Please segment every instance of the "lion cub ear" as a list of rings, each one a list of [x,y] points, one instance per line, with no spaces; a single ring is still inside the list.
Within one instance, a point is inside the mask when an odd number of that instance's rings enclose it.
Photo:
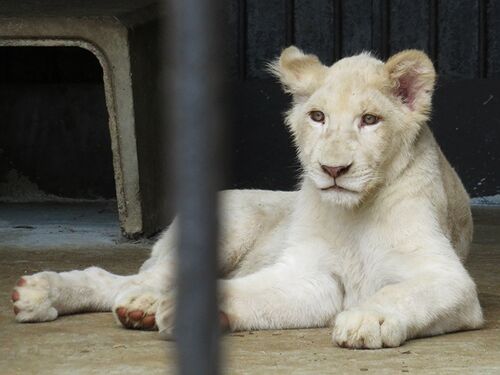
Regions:
[[[268,65],[269,71],[280,80],[284,88],[284,91],[293,95],[296,101],[309,96],[322,84],[328,68],[321,63],[316,55],[305,54],[295,46],[291,46],[283,50],[280,57]]]
[[[422,113],[426,113],[430,111],[433,90],[436,77],[436,73],[433,65],[430,59],[424,52],[416,50],[405,50],[394,55],[387,61],[385,65],[390,77],[394,93],[412,111],[416,111]]]

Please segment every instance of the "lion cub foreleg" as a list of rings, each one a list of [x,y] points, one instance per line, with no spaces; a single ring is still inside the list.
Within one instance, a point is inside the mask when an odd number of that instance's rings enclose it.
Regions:
[[[332,337],[335,344],[342,347],[363,348],[397,347],[412,338],[440,334],[459,330],[479,328],[483,322],[482,315],[474,283],[451,248],[447,254],[439,255],[428,252],[423,256],[416,257],[407,263],[407,273],[409,277],[403,281],[383,287],[360,305],[342,312],[336,318]]]
[[[337,278],[316,265],[307,264],[307,260],[291,257],[248,276],[222,281],[220,285],[220,291],[221,295],[220,308],[228,317],[231,330],[270,329],[320,327],[329,325],[335,316],[341,309],[343,296],[342,287]]]
[[[238,278],[221,280],[219,284],[219,290],[220,296],[219,307],[224,317],[224,328],[228,328],[232,331],[248,330],[323,327],[331,324],[336,314],[340,311],[342,304],[342,289],[340,283],[331,275],[319,269],[303,267],[295,261],[288,261],[278,263],[252,274]],[[167,297],[160,303],[157,315],[157,321],[161,336],[168,339],[174,336],[174,307],[175,299],[172,295]]]

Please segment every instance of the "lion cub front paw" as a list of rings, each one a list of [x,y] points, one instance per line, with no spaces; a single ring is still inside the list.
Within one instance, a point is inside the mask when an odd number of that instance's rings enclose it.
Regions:
[[[336,318],[332,336],[333,343],[340,347],[362,349],[376,349],[384,347],[397,347],[406,341],[406,331],[403,324],[397,317],[379,313],[375,311],[355,309],[341,312]]]
[[[43,272],[28,276],[24,276],[19,279],[14,288],[11,295],[16,321],[21,322],[42,322],[55,320],[58,316],[58,312],[53,305],[57,291],[51,287],[51,273],[47,272]]]
[[[176,300],[174,291],[163,296],[159,302],[157,313],[157,318],[159,333],[161,338],[165,340],[175,340],[175,325],[174,327],[175,319],[175,307]],[[218,316],[219,321],[219,325],[221,332],[225,332],[230,331],[230,321],[228,316],[224,311],[219,311]]]
[[[155,316],[157,311],[159,301],[161,298],[161,293],[153,289],[139,287],[129,290],[127,290],[118,296],[112,311],[118,323],[126,328],[148,330],[153,330],[157,329],[156,318]]]

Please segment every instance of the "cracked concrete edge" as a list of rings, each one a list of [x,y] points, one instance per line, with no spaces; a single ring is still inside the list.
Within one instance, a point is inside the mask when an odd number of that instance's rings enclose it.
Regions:
[[[143,221],[143,210],[141,202],[138,159],[130,60],[130,52],[127,28],[114,17],[29,17],[25,18],[9,17],[0,17],[0,46],[20,47],[24,46],[69,47],[79,47],[87,50],[94,54],[102,66],[112,150],[118,208],[121,230],[126,237],[133,238],[140,236],[144,232]]]

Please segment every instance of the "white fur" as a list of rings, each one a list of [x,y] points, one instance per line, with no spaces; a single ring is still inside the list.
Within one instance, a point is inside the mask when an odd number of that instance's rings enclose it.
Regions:
[[[327,69],[316,59],[290,46],[271,67],[294,98],[294,104],[287,117],[287,123],[293,135],[304,173],[301,189],[296,192],[277,192],[253,190],[228,191],[221,193],[220,273],[225,276],[220,282],[220,309],[227,314],[232,330],[334,326],[332,339],[335,345],[356,348],[397,347],[411,338],[480,327],[483,321],[474,283],[463,266],[472,237],[472,224],[467,195],[459,179],[442,154],[426,124],[435,76],[431,61],[422,52],[406,51],[393,56],[386,64],[366,54],[344,59]],[[20,311],[15,318],[20,322],[53,320],[59,315],[78,311],[115,310],[120,307],[152,313],[156,309],[156,321],[163,337],[170,337],[173,326],[175,271],[175,222],[155,244],[150,258],[136,275],[126,277],[113,275],[95,268],[58,274],[44,273],[26,277],[27,285],[15,287],[21,297],[15,304]],[[348,172],[334,180],[322,171],[320,164],[334,166],[353,164]],[[363,113],[375,114],[383,118],[379,124],[368,127],[359,126]],[[322,110],[326,115],[325,125],[312,124],[307,113],[312,110]],[[322,190],[335,183],[349,190]]]

